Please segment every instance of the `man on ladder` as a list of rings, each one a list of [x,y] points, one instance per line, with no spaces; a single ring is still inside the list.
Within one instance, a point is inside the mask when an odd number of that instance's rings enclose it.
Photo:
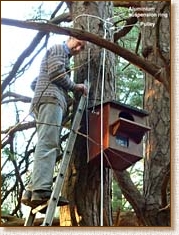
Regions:
[[[77,54],[84,49],[85,42],[69,36],[69,39],[61,45],[55,45],[46,51],[44,58],[42,59],[39,76],[33,84],[35,84],[34,89],[35,92],[32,101],[31,110],[35,117],[36,122],[38,142],[37,143],[34,155],[34,164],[31,182],[22,197],[21,202],[26,205],[34,208],[45,203],[50,199],[52,192],[53,176],[54,168],[56,161],[57,153],[59,142],[59,134],[63,116],[67,108],[67,103],[66,99],[68,91],[79,92],[86,96],[87,94],[87,87],[83,84],[76,84],[70,80],[70,74],[68,70],[70,57]],[[67,205],[69,201],[62,197],[59,197],[59,205]]]

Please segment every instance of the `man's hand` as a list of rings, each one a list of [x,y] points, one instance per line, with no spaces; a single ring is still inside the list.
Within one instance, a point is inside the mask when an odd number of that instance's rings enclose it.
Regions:
[[[81,92],[82,92],[83,95],[87,96],[88,91],[87,87],[83,84],[75,84],[74,89],[74,91]]]

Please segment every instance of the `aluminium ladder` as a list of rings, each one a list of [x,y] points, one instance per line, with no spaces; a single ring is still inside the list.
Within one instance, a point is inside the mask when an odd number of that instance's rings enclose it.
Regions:
[[[56,207],[57,207],[59,196],[62,189],[65,178],[65,177],[72,153],[74,146],[76,140],[77,134],[82,117],[85,108],[86,102],[86,96],[82,95],[75,115],[74,118],[70,132],[66,147],[64,151],[62,161],[60,165],[60,167],[54,186],[50,199],[45,203],[36,207],[37,208],[31,208],[30,212],[25,222],[24,226],[33,226],[33,223],[37,212],[39,212],[45,208],[47,207],[47,208],[44,220],[41,226],[51,226],[52,224],[53,219]]]

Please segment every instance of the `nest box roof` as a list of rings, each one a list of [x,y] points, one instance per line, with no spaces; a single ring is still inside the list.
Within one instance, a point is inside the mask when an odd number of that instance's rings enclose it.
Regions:
[[[103,103],[104,105],[111,104],[109,105],[119,110],[121,109],[125,109],[127,111],[133,112],[135,114],[139,116],[148,116],[149,114],[146,110],[140,109],[127,104],[122,103],[118,101],[112,100],[108,100],[110,101],[106,101]],[[95,106],[95,108],[98,108],[100,107],[101,103],[97,103]],[[94,106],[90,106],[89,109],[90,109],[94,108]]]

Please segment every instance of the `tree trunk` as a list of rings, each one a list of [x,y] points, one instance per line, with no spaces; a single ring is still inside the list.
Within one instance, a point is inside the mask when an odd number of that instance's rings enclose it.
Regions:
[[[170,217],[169,219],[170,211],[170,202],[168,196],[170,169],[170,96],[163,85],[146,74],[145,101],[145,109],[149,111],[148,121],[147,125],[151,127],[151,131],[147,135],[145,159],[144,186],[144,195],[146,208],[145,209],[145,216],[148,222],[147,222],[149,226],[170,226]],[[167,71],[168,77],[167,76],[168,81],[170,77],[169,75],[170,37],[170,9],[169,2],[144,2],[145,6],[150,7],[155,7],[155,12],[163,14],[168,14],[168,17],[156,17],[143,19],[145,23],[149,21],[155,24],[155,28],[151,27],[143,27],[142,34],[144,36],[143,41],[143,52],[150,48],[150,53],[144,55],[147,60],[154,62],[163,69]]]
[[[70,204],[69,209],[72,226],[99,226],[101,217],[100,208],[100,183],[101,179],[100,166],[88,163],[87,139],[79,135],[76,142],[73,161],[71,163],[68,180],[68,186],[66,183],[66,188]],[[75,72],[75,81],[78,83],[83,83],[85,79],[89,80],[91,84],[88,103],[90,106],[101,101],[101,88],[103,67],[102,62],[104,50],[95,45],[88,43],[88,48],[79,55],[75,57],[75,64],[78,68]],[[105,19],[111,16],[113,11],[111,2],[89,2],[77,1],[72,3],[71,8],[72,19],[73,19],[75,28],[84,29],[103,37],[105,33],[104,21],[99,19],[100,18]],[[105,168],[103,173],[104,191],[103,224],[107,226],[112,226],[111,196],[111,184],[112,176],[111,169]],[[115,81],[114,74],[114,61],[115,57],[113,53],[106,51],[106,54],[105,67],[104,100],[109,100],[114,99],[114,85]],[[85,113],[81,124],[80,133],[88,134],[86,114]],[[60,221],[64,221],[63,216],[63,211],[61,211]],[[107,32],[106,38],[111,39],[110,32]],[[84,14],[93,15],[97,17],[83,16],[81,15]],[[100,131],[100,127],[97,127],[97,131]],[[109,28],[108,25],[105,27]]]

